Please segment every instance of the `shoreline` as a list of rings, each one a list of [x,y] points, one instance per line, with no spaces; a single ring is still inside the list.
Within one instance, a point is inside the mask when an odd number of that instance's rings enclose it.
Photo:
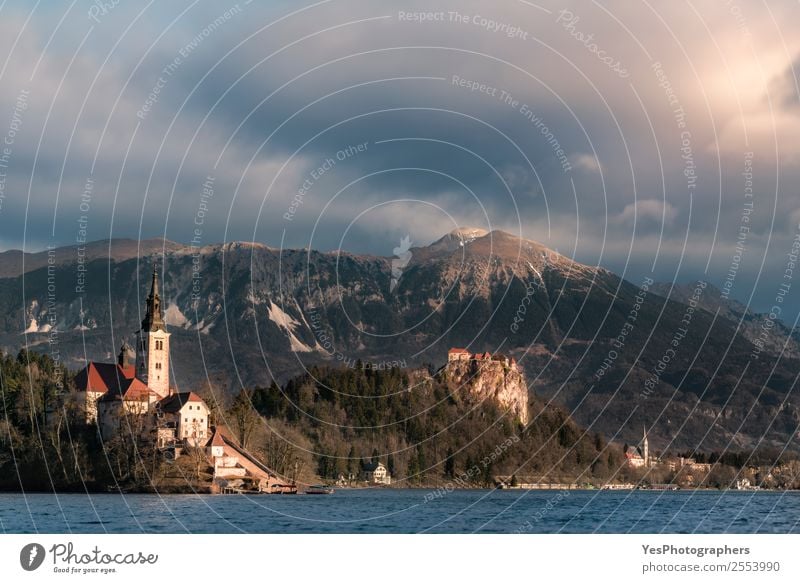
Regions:
[[[566,488],[506,488],[490,487],[456,488],[446,491],[442,486],[386,487],[333,487],[334,492],[379,491],[400,492],[398,491],[442,492],[438,499],[458,491],[468,492],[472,491],[479,492],[568,492],[623,493],[637,492],[658,493],[692,493],[703,492],[752,494],[761,493],[800,493],[800,489],[746,489],[692,488],[662,489],[640,488]],[[208,489],[201,489],[178,491],[172,489],[164,491],[149,489],[126,491],[115,491],[84,489],[55,490],[0,490],[0,495],[65,495],[120,496],[143,495],[174,496],[194,495],[227,497],[239,495],[276,497],[307,496],[303,490],[295,494],[273,494],[253,492],[242,492],[238,494],[221,494],[213,493]]]

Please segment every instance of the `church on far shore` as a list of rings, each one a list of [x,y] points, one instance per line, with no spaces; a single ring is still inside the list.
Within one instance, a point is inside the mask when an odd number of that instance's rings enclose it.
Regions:
[[[254,491],[279,494],[296,492],[296,486],[272,471],[236,441],[223,426],[212,426],[208,406],[200,396],[193,392],[178,392],[170,386],[170,335],[165,324],[157,270],[154,265],[151,289],[146,301],[146,315],[136,336],[135,350],[123,342],[116,363],[89,362],[76,376],[77,399],[88,425],[95,423],[104,441],[119,435],[150,439],[158,449],[175,458],[181,455],[187,447],[200,448],[204,453],[213,472],[211,491]],[[128,357],[135,351],[135,362],[131,364]]]
[[[116,363],[89,362],[75,377],[80,404],[85,413],[87,423],[96,423],[103,438],[110,438],[119,431],[156,431],[159,446],[163,447],[183,442],[194,446],[204,444],[211,436],[208,407],[198,395],[192,392],[177,393],[170,386],[170,335],[165,325],[157,270],[154,266],[150,292],[146,301],[146,314],[136,335],[135,350],[123,342]],[[135,352],[135,361],[132,365],[129,360],[131,351]]]

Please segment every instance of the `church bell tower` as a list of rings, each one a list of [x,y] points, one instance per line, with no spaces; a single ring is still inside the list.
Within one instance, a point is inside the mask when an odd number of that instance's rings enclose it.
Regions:
[[[169,396],[169,340],[170,334],[166,331],[159,289],[157,266],[154,265],[152,277],[151,290],[146,303],[146,314],[140,330],[136,333],[136,376],[161,398]]]

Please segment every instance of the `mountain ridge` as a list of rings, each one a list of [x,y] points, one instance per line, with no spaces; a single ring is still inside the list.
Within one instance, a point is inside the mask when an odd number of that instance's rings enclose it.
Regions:
[[[39,268],[22,276],[0,278],[0,347],[13,354],[23,343],[39,350],[50,350],[54,328],[63,365],[77,370],[87,359],[112,360],[119,344],[137,328],[153,263],[162,269],[165,315],[173,335],[175,383],[180,386],[219,385],[228,391],[285,380],[314,365],[348,365],[360,359],[373,365],[438,366],[445,362],[448,348],[455,346],[478,352],[500,352],[515,357],[527,376],[530,392],[568,407],[581,425],[595,427],[609,437],[635,442],[646,424],[654,446],[717,449],[731,443],[750,448],[760,443],[797,445],[793,439],[800,416],[800,404],[791,387],[797,360],[785,353],[780,359],[770,346],[760,359],[752,359],[753,345],[734,320],[718,317],[703,307],[695,312],[678,348],[670,346],[687,315],[687,305],[631,283],[602,268],[582,265],[537,243],[496,231],[484,234],[467,229],[445,235],[430,246],[409,248],[411,259],[404,264],[397,258],[304,249],[280,250],[262,244],[232,242],[198,248],[161,242],[167,252],[131,257],[128,244],[119,258],[100,257],[86,261],[86,293],[75,293],[74,248],[67,248],[54,273],[58,291],[52,306],[47,305],[47,269]],[[657,369],[671,349],[676,352],[662,370]],[[654,391],[642,398],[642,387],[649,382]],[[748,376],[737,381],[748,362]]]

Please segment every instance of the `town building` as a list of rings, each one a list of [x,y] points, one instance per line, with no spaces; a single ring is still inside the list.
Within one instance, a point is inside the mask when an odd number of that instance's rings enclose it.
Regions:
[[[668,466],[671,471],[677,471],[683,468],[686,468],[693,471],[706,472],[710,471],[712,464],[708,463],[698,463],[695,459],[681,456],[679,457],[673,458],[668,461]]]
[[[214,427],[210,437],[205,444],[206,452],[213,468],[213,490],[238,490],[245,486],[247,490],[273,494],[293,494],[297,492],[296,486],[273,472],[248,451],[243,448],[221,427]]]
[[[391,476],[385,466],[380,462],[369,462],[364,464],[361,474],[362,480],[372,484],[385,485],[391,485]]]
[[[183,441],[192,446],[206,443],[210,435],[209,424],[209,411],[203,399],[193,392],[183,392],[170,395],[156,404],[156,412],[158,431],[158,442],[162,447],[172,443]]]

